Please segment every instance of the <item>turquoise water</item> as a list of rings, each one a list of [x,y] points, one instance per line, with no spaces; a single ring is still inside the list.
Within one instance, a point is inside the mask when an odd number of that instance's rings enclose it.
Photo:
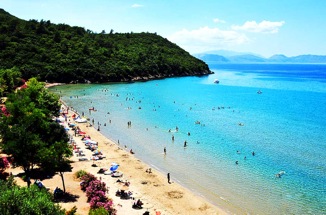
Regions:
[[[326,200],[326,155],[326,65],[278,65],[274,64],[238,65],[213,65],[209,67],[216,73],[211,76],[174,78],[129,84],[68,85],[52,88],[53,92],[61,93],[62,98],[66,103],[95,121],[95,127],[100,123],[101,132],[122,146],[126,146],[136,152],[136,156],[154,168],[165,173],[170,172],[171,178],[223,208],[231,213],[242,214],[326,214],[325,206]],[[281,171],[286,171],[280,179],[274,176]],[[98,111],[90,113],[88,109],[94,106]],[[220,84],[213,84],[215,78],[220,79]],[[132,122],[131,127],[126,126],[128,121]],[[168,154],[162,153],[165,146]],[[263,94],[256,94],[259,89]],[[187,140],[187,148],[183,147]],[[170,139],[174,134],[175,140]],[[251,155],[254,150],[255,156]]]

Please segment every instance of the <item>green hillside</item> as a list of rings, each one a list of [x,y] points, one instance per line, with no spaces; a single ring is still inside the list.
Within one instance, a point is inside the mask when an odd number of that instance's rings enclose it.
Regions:
[[[181,76],[203,75],[211,73],[207,64],[191,55],[173,43],[155,33],[120,33],[108,32],[95,33],[90,30],[79,27],[62,24],[54,24],[49,21],[40,20],[42,21],[32,20],[26,21],[13,16],[0,8],[0,68],[5,69],[16,67],[20,70],[24,78],[37,77],[41,81],[70,83],[75,82],[84,83],[85,81],[96,82],[103,82],[144,80],[168,77]]]

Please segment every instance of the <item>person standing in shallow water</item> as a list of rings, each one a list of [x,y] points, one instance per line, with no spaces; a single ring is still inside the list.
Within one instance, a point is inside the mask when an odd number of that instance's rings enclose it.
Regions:
[[[166,156],[166,147],[164,147],[164,153]]]
[[[169,185],[171,183],[170,180],[170,173],[167,173],[167,177]]]

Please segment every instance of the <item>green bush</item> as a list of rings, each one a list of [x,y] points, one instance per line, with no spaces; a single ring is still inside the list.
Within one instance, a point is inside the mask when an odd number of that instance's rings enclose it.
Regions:
[[[36,186],[31,186],[30,188],[24,187],[20,187],[11,183],[12,182],[7,183],[2,181],[0,184],[0,215],[25,214],[42,214],[61,215],[65,215],[65,210],[58,205],[52,202],[51,194],[45,190],[41,190]]]
[[[80,170],[76,172],[75,172],[74,176],[75,174],[75,178],[79,179],[83,176],[87,174],[88,173],[84,170]]]
[[[109,213],[105,208],[101,207],[100,208],[92,209],[91,210],[90,208],[89,215],[108,215]]]

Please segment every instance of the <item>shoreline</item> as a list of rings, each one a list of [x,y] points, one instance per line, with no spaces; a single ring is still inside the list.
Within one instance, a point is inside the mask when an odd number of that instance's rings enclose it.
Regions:
[[[97,141],[99,148],[107,157],[102,160],[94,161],[99,164],[96,169],[105,167],[109,167],[110,163],[115,162],[119,164],[124,175],[124,178],[131,182],[130,189],[141,194],[143,199],[149,203],[147,204],[158,206],[154,208],[155,210],[149,211],[153,213],[159,208],[162,214],[184,214],[185,210],[189,214],[228,214],[223,209],[213,204],[203,197],[178,183],[172,180],[171,184],[168,183],[166,177],[163,172],[157,171],[154,169],[153,173],[149,174],[145,172],[149,168],[153,169],[151,165],[144,162],[124,149],[119,147],[117,143],[105,136],[93,126],[92,127],[88,126],[89,122],[85,123],[79,123],[78,125],[82,131],[91,136],[93,140]],[[91,167],[89,172],[101,178],[111,187],[114,185],[110,176],[102,175],[97,174]],[[70,109],[68,113],[69,118],[74,113],[78,114],[78,110]],[[113,198],[111,191],[108,197],[113,199],[114,204],[116,204],[117,199]],[[128,211],[128,214],[139,214],[136,210],[132,209],[135,213]],[[61,104],[66,106],[65,102],[60,99]],[[76,142],[80,142],[78,137]],[[72,158],[74,161],[75,155]],[[85,162],[89,163],[90,161]]]

